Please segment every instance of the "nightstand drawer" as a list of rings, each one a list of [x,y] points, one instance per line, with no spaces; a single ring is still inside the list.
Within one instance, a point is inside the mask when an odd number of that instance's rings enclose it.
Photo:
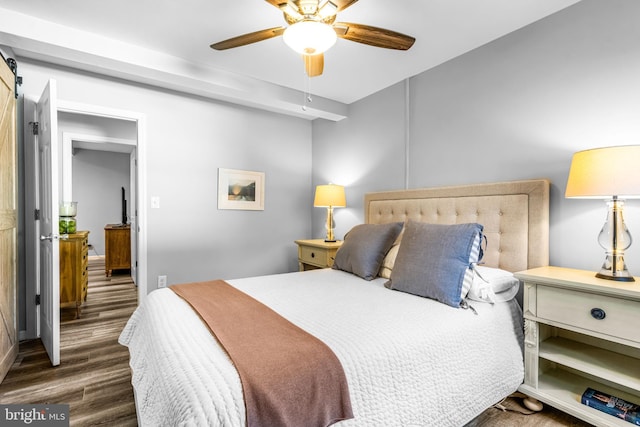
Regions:
[[[624,299],[553,287],[538,285],[537,290],[537,317],[548,320],[610,336],[633,341],[640,343],[640,329],[636,327],[640,322],[640,302]]]
[[[333,266],[336,254],[342,243],[341,241],[331,242],[327,242],[322,239],[312,239],[308,240],[296,240],[295,242],[298,246],[298,256],[299,270],[302,271],[320,268],[330,268]]]
[[[322,249],[310,247],[300,246],[299,257],[301,262],[306,263],[325,266],[329,265],[327,262],[327,251]],[[331,261],[331,266],[333,263]]]

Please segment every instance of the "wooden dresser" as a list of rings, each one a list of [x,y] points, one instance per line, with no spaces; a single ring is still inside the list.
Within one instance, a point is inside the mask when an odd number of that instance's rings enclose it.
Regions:
[[[104,229],[105,233],[105,273],[107,277],[111,276],[113,270],[117,270],[124,269],[129,270],[131,267],[131,250],[130,225],[112,224],[107,224]]]
[[[78,231],[73,234],[68,234],[66,239],[60,239],[59,243],[60,273],[60,304],[63,305],[75,304],[76,310],[76,317],[80,317],[80,306],[86,300],[88,284],[88,239],[89,231]]]

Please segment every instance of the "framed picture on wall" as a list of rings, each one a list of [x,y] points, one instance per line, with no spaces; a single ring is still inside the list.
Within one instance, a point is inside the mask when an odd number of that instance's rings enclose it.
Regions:
[[[218,172],[218,209],[247,210],[264,210],[264,192],[265,174],[260,172],[219,168]]]

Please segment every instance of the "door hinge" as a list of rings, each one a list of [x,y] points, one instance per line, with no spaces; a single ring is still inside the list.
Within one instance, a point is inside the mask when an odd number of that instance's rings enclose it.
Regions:
[[[7,58],[6,61],[7,65],[8,65],[15,76],[14,95],[16,99],[19,97],[18,92],[18,86],[22,86],[22,76],[18,76],[17,72],[18,74],[17,68],[18,68],[16,60],[13,58]]]
[[[36,305],[40,305],[41,303],[41,298],[40,294],[36,294],[38,295],[35,295],[35,303]]]
[[[39,122],[29,122],[30,127],[31,125],[32,130],[32,134],[35,135],[39,135]]]
[[[40,211],[39,209],[35,209],[34,214],[34,219],[36,220],[40,220]]]

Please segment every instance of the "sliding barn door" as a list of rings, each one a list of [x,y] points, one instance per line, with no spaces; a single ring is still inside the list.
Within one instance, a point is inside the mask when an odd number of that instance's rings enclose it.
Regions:
[[[15,77],[11,70],[4,61],[0,61],[0,211],[0,361],[0,383],[9,370],[18,353],[17,318],[17,177],[16,124]]]

